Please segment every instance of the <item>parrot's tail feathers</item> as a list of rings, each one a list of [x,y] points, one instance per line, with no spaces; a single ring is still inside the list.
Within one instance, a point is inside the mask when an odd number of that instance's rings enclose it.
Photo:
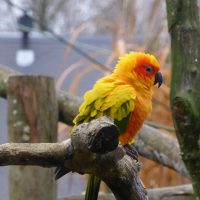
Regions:
[[[71,171],[72,170],[70,170],[63,166],[58,166],[57,168],[56,166],[55,175],[55,180],[57,180],[63,176]]]
[[[101,180],[97,177],[93,175],[89,175],[88,181],[87,184],[86,192],[85,196],[85,200],[97,200],[99,191],[100,185]]]

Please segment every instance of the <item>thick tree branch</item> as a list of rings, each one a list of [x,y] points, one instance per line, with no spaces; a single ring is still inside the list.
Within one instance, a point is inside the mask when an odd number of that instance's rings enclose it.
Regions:
[[[189,175],[185,166],[181,158],[179,145],[178,144],[177,139],[161,132],[157,130],[146,125],[143,125],[142,129],[141,130],[136,139],[135,145],[137,149],[140,154],[141,155],[145,157],[155,161],[178,172],[183,175],[189,177]]]
[[[96,174],[108,184],[117,199],[147,199],[146,193],[142,185],[138,175],[138,163],[128,156],[127,156],[123,147],[118,147],[115,149],[118,143],[118,130],[110,119],[102,118],[101,119],[95,120],[88,124],[82,124],[74,131],[71,138],[61,143],[34,143],[30,144],[26,143],[9,143],[0,145],[0,166],[13,165],[36,165],[46,167],[51,167],[59,165],[63,165],[70,171],[81,173],[89,173]],[[181,196],[188,200],[192,199],[193,191],[191,185],[186,185],[184,186],[180,186],[167,188],[153,189],[148,190],[148,198],[151,200],[157,200],[166,197],[169,199],[174,200]],[[113,195],[106,196],[102,195],[101,199],[114,199]],[[70,199],[83,199],[83,197],[70,197]],[[88,138],[92,138],[89,141]]]
[[[110,119],[104,117],[97,120],[94,120],[87,124],[82,124],[75,129],[70,139],[62,143],[54,144],[17,144],[13,143],[0,145],[0,165],[38,165],[48,167],[58,165],[62,165],[70,171],[81,173],[87,173],[94,174],[103,180],[110,188],[114,194],[117,200],[143,200],[148,199],[144,188],[138,175],[139,167],[137,162],[127,155],[123,147],[118,147],[118,129]]]
[[[58,91],[60,92],[57,92],[57,96],[59,111],[59,121],[63,122],[69,125],[73,125],[73,122],[72,122],[74,118],[77,114],[78,113],[78,109],[82,101],[83,100],[79,97],[71,95],[68,93],[62,91]]]
[[[68,140],[61,143],[45,143],[29,144],[23,143],[19,144],[13,143],[4,144],[0,145],[0,165],[11,165],[15,164],[26,165],[37,165],[41,166],[46,167],[56,166],[63,163],[66,157],[70,157],[72,154],[70,145],[72,141]],[[164,188],[152,189],[147,190],[149,199],[152,200],[159,200],[163,198],[167,198],[170,200],[175,200],[180,199],[189,200],[193,199],[193,191],[191,185],[183,185],[185,186],[168,187]],[[75,196],[73,197],[67,197],[61,200],[80,200],[85,198],[82,196]],[[102,195],[99,199],[105,200],[109,199],[110,200],[114,200],[114,195]],[[68,154],[66,153],[67,149],[69,150]]]
[[[11,143],[1,144],[0,147],[0,166],[15,165],[36,165],[46,167],[52,167],[58,165],[63,162],[63,161],[65,157],[67,146],[69,145],[70,141],[69,142],[68,140],[61,143]]]

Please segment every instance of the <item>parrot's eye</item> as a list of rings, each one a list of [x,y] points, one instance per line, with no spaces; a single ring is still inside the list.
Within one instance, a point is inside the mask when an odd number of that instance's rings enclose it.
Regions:
[[[150,73],[154,70],[153,69],[151,66],[146,66],[146,71]]]

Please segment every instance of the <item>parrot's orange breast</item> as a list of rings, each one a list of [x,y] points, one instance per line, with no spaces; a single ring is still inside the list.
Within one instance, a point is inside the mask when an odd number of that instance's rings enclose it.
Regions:
[[[151,97],[150,95],[148,99],[147,96],[137,96],[137,98],[135,104],[135,108],[133,112],[131,114],[129,121],[128,126],[125,132],[119,136],[119,141],[120,141],[122,145],[127,144],[132,142],[140,128],[142,127],[144,121],[147,117],[149,113],[150,113],[152,109]]]

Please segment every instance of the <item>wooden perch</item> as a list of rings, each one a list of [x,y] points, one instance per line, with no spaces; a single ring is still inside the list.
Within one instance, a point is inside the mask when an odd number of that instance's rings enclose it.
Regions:
[[[143,200],[148,199],[146,191],[144,188],[138,175],[139,165],[137,162],[127,155],[123,147],[117,147],[118,143],[118,129],[110,119],[105,117],[91,121],[90,123],[81,125],[76,128],[73,133],[71,139],[64,142],[55,144],[45,143],[36,144],[10,143],[0,145],[0,166],[11,165],[37,165],[47,167],[59,165],[64,165],[68,169],[73,172],[94,174],[103,180],[110,188],[114,194],[117,200]]]
[[[138,181],[139,186],[147,200],[146,194],[142,185],[140,185],[140,180],[138,176],[138,164],[128,156],[126,155],[122,147],[119,147],[115,150],[111,152],[103,154],[92,153],[87,147],[91,145],[85,140],[90,134],[94,134],[94,137],[100,133],[102,129],[107,130],[114,130],[113,134],[117,133],[117,132],[111,120],[103,118],[103,119],[96,120],[89,124],[83,124],[75,130],[75,135],[70,139],[60,143],[37,143],[32,144],[22,143],[9,143],[0,145],[0,166],[11,165],[37,165],[45,167],[51,167],[63,164],[72,171],[76,171],[80,173],[98,173],[101,178],[115,191],[117,190],[116,195],[121,191],[118,187],[125,182],[125,186],[132,190],[135,183],[130,180]],[[165,188],[151,189],[147,190],[149,200],[158,200],[166,198],[170,200],[176,200],[180,199],[189,200],[193,200],[193,190],[191,185],[185,185],[183,186],[169,187]],[[105,200],[114,200],[114,195],[100,195],[100,199]],[[83,196],[76,196],[62,199],[63,200],[79,200],[83,199]],[[87,136],[83,135],[88,132]],[[98,129],[94,129],[97,125]],[[126,188],[122,189],[126,192]],[[121,195],[118,199],[122,198]],[[108,172],[112,170],[112,173]],[[115,166],[114,168],[110,166]]]
[[[144,196],[143,199],[156,200],[160,200],[161,198],[171,200],[193,200],[193,190],[191,185],[187,185],[181,186],[152,189],[147,190],[148,198],[138,176],[138,163],[125,154],[123,147],[119,147],[113,151],[103,154],[98,154],[90,151],[91,143],[87,141],[87,137],[91,135],[94,139],[107,131],[112,132],[113,136],[112,142],[116,141],[117,130],[111,120],[103,118],[93,121],[89,124],[83,124],[76,129],[72,138],[60,143],[34,143],[30,144],[26,143],[9,143],[0,145],[0,166],[13,165],[36,165],[46,167],[51,167],[64,164],[67,169],[81,173],[94,173],[99,175],[110,187],[118,199],[132,199],[131,192],[138,192]],[[100,195],[100,200],[114,200],[114,195]],[[67,197],[61,200],[79,200],[83,199],[83,196],[75,196],[73,197]],[[100,138],[100,143],[105,147],[104,142],[105,136]],[[142,198],[135,195],[134,199],[142,199]],[[98,148],[93,148],[98,150],[101,145],[97,145]],[[96,143],[92,143],[95,147]],[[115,144],[111,147],[115,148]],[[108,150],[111,150],[110,146]],[[105,141],[108,142],[112,140]],[[102,130],[106,131],[102,132]]]
[[[117,129],[111,120],[107,118],[101,118],[91,122],[88,124],[82,124],[75,129],[73,133],[72,138],[60,143],[9,143],[0,145],[0,166],[15,165],[34,165],[46,167],[51,167],[59,165],[65,165],[66,168],[73,172],[84,173],[91,173],[97,175],[106,182],[113,192],[117,200],[126,199],[126,200],[133,199],[145,200],[143,199],[156,200],[166,197],[170,200],[177,200],[179,196],[180,198],[184,197],[184,200],[191,200],[193,196],[193,191],[191,185],[173,187],[156,189],[151,189],[146,192],[142,184],[138,175],[139,168],[138,163],[127,155],[122,147],[118,147],[116,149],[118,133]],[[99,197],[103,200],[107,199],[114,200],[114,195],[109,195],[107,196],[103,195]],[[71,197],[62,200],[79,200],[83,199],[83,196]],[[88,141],[88,137],[92,139]],[[96,151],[101,153],[95,153]]]

